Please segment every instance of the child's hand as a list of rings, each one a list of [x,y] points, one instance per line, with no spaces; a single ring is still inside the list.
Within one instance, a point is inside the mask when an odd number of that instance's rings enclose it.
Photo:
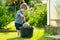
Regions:
[[[25,24],[26,21],[24,16],[22,16],[22,18]]]
[[[21,13],[20,15],[24,21],[24,17]]]
[[[24,16],[24,20],[23,20],[25,24],[26,20]]]

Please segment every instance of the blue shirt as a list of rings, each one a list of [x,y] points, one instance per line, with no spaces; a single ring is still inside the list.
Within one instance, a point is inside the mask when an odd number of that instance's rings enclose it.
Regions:
[[[20,15],[20,14],[24,15],[22,11],[20,10],[18,10],[15,18],[15,23],[22,24],[23,24],[23,21],[21,16]]]

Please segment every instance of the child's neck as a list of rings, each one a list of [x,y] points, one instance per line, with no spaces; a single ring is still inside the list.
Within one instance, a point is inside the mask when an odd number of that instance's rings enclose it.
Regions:
[[[22,8],[21,11],[23,11],[24,12]]]

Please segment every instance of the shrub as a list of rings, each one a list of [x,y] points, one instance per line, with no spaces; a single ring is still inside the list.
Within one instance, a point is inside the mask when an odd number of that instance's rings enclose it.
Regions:
[[[1,6],[0,7],[0,29],[5,28],[3,27],[9,23],[14,20],[13,15],[12,13],[7,10],[7,7]]]
[[[47,23],[47,14],[46,5],[43,4],[37,7],[32,9],[31,11],[27,11],[24,13],[26,13],[25,17],[26,15],[26,21],[30,23],[30,25],[38,27],[45,26]]]

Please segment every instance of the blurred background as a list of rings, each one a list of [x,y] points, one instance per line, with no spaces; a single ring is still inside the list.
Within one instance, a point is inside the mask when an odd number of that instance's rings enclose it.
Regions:
[[[46,3],[47,1],[46,0],[25,0],[26,3],[28,4],[29,8],[32,8],[32,10],[28,10],[25,12],[26,20],[28,23],[30,23],[30,25],[34,26],[34,27],[45,27],[46,24],[47,24],[47,4]],[[10,29],[13,27],[12,25],[13,25],[14,23],[13,23],[15,21],[15,15],[18,9],[19,10],[19,6],[22,3],[21,0],[0,0],[0,29],[5,29],[6,28],[7,29],[7,28]],[[10,24],[12,22],[12,24]],[[9,26],[7,26],[8,24]],[[10,28],[8,28],[10,26]],[[10,24],[10,25],[9,25]],[[12,26],[12,27],[11,26]]]
[[[44,31],[45,25],[47,25],[47,1],[49,0],[25,0],[25,1],[31,10],[26,10],[25,14],[26,20],[33,28],[34,26],[33,37],[28,39],[28,38],[23,39],[25,38],[17,38],[17,32],[7,32],[9,31],[5,32],[1,32],[0,35],[0,39],[3,40],[46,40],[48,39],[44,38],[45,32],[44,34],[45,29]],[[0,30],[16,30],[15,27],[14,23],[15,19],[16,12],[19,10],[19,5],[22,4],[21,0],[0,0]],[[9,37],[8,38],[8,36],[9,36]]]

